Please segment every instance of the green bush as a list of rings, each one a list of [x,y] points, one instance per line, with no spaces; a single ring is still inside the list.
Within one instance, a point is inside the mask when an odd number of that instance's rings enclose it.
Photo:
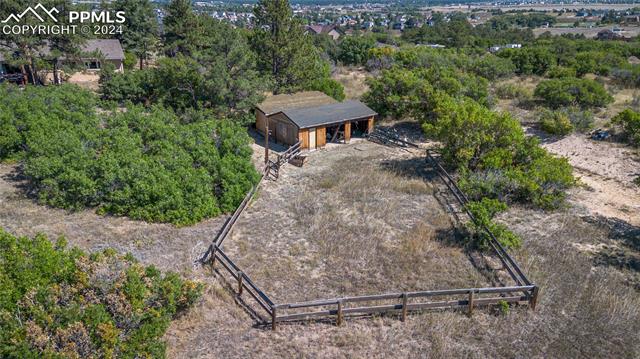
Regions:
[[[440,92],[434,96],[433,120],[423,122],[423,128],[428,136],[441,142],[443,146],[441,150],[442,158],[447,165],[461,170],[460,187],[474,200],[480,200],[485,197],[511,202],[531,203],[542,208],[556,208],[562,205],[565,197],[565,191],[574,184],[571,167],[565,159],[554,157],[541,147],[535,138],[527,138],[518,121],[506,113],[499,114],[469,99],[457,100]]]
[[[541,127],[544,131],[550,134],[561,135],[567,135],[573,131],[573,126],[570,120],[568,115],[564,112],[560,111],[554,111],[543,109],[538,115]]]
[[[497,56],[507,59],[510,59],[515,66],[516,70],[516,74],[523,75],[543,75],[556,64],[556,59],[552,52],[551,52],[546,48],[535,47],[531,48],[509,49],[505,49],[498,52]]]
[[[454,97],[466,97],[471,98],[484,105],[489,105],[491,101],[488,92],[488,80],[471,74],[459,72],[447,68],[433,67],[428,69],[415,69],[411,70],[399,68],[394,68],[390,70],[382,70],[380,77],[368,79],[369,91],[362,97],[365,102],[382,116],[391,116],[397,119],[408,118],[418,119],[430,115],[433,108],[433,91],[438,90]]]
[[[338,45],[338,54],[337,56],[338,60],[347,65],[365,65],[369,57],[369,50],[375,47],[376,40],[370,37],[358,36],[347,36],[342,38],[342,39]]]
[[[640,113],[637,112],[630,109],[625,109],[614,117],[612,120],[612,124],[619,126],[621,130],[621,133],[624,139],[634,146],[640,146]]]
[[[328,77],[324,78],[315,80],[308,84],[307,90],[319,91],[324,93],[329,96],[330,96],[338,101],[342,101],[346,98],[344,88],[341,83]]]
[[[172,319],[192,306],[201,295],[202,289],[201,285],[182,279],[175,273],[163,274],[153,267],[143,267],[128,255],[118,255],[111,249],[89,255],[77,249],[66,249],[64,239],[60,238],[54,245],[41,234],[33,239],[12,236],[0,229],[0,358],[49,358],[66,357],[79,358],[102,357],[106,358],[165,357],[165,345],[162,338]]]
[[[587,79],[567,78],[546,80],[539,83],[534,91],[534,95],[542,99],[548,106],[555,107],[577,105],[584,107],[602,107],[612,102],[613,100],[612,96],[608,94],[605,88],[599,83],[595,81]]]
[[[491,238],[484,228],[485,227],[492,232],[500,244],[507,248],[516,248],[520,247],[522,242],[521,238],[512,232],[506,226],[494,222],[493,219],[497,214],[507,210],[507,204],[494,199],[483,198],[482,200],[469,202],[467,206],[476,219],[478,223],[471,221],[466,225],[472,232],[473,244],[479,248],[484,249],[488,249]]]
[[[491,54],[486,55],[476,59],[471,66],[474,73],[489,80],[493,80],[510,77],[514,75],[515,67],[509,59],[501,58]]]
[[[98,116],[92,94],[72,86],[50,88],[28,87],[21,91],[11,87],[1,87],[0,92],[0,107],[3,111],[1,127],[14,129],[0,134],[0,152],[5,156],[18,156],[24,159],[23,173],[29,181],[30,189],[42,203],[61,208],[74,210],[89,207],[97,207],[99,212],[127,216],[136,219],[185,225],[234,210],[259,177],[250,159],[252,153],[246,131],[234,121],[213,119],[213,115],[205,111],[188,111],[179,116],[164,107],[153,107],[149,110],[131,105],[126,111],[114,112],[104,111]]]
[[[134,69],[138,62],[137,57],[134,53],[127,51],[125,51],[125,58],[123,62],[123,66],[125,71],[131,70]]]
[[[546,77],[551,78],[559,78],[572,77],[576,77],[576,69],[571,67],[556,66],[552,66],[548,71],[547,70]]]

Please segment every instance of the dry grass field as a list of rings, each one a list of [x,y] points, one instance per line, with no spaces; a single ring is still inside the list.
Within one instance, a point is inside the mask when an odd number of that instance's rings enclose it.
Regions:
[[[264,182],[252,206],[244,213],[233,234],[224,244],[225,251],[277,303],[330,298],[340,296],[374,294],[396,291],[476,287],[490,285],[470,262],[469,255],[456,240],[457,234],[450,217],[442,203],[444,189],[427,167],[422,151],[407,152],[360,140],[348,145],[336,145],[310,154],[308,163],[302,168],[287,165],[278,181]]]
[[[332,75],[333,79],[338,81],[344,86],[346,98],[349,99],[359,99],[368,90],[368,86],[366,85],[365,81],[369,73],[361,68],[355,68],[343,66],[338,66]]]

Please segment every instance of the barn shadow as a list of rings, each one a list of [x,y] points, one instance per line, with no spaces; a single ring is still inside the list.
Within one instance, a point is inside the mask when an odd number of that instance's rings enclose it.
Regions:
[[[248,131],[249,136],[254,140],[255,144],[263,148],[265,147],[265,137],[261,134],[254,128],[250,128]],[[289,146],[277,143],[271,138],[269,142],[269,150],[281,153],[287,150]]]

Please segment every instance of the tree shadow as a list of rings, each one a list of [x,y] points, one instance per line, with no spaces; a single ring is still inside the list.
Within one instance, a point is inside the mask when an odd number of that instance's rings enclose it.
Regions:
[[[590,223],[607,230],[607,238],[613,242],[613,245],[605,245],[596,252],[594,256],[594,264],[597,266],[603,266],[615,268],[622,271],[628,271],[626,277],[627,283],[637,290],[640,290],[640,227],[632,225],[624,220],[599,216],[582,218],[585,222]]]
[[[437,173],[427,161],[425,157],[416,157],[412,158],[383,160],[380,164],[381,169],[410,179],[421,179],[431,183],[438,180],[439,177]]]
[[[0,177],[4,180],[9,183],[18,190],[19,194],[33,201],[38,202],[37,190],[28,179],[26,175],[24,174],[22,165],[17,165],[9,172]]]
[[[393,133],[397,135],[402,139],[407,141],[416,143],[419,142],[424,142],[425,138],[420,124],[416,121],[403,121],[399,122],[396,122],[392,124],[379,123],[377,127],[382,128]]]

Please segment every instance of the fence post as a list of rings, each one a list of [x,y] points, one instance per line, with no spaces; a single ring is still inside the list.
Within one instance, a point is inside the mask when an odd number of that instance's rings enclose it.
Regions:
[[[539,292],[539,288],[538,286],[534,286],[530,300],[530,306],[531,310],[535,310],[537,304]]]
[[[277,320],[276,307],[274,306],[271,307],[272,313],[271,311],[272,319],[272,330],[275,331],[276,331],[277,327],[276,324]]]
[[[338,304],[337,317],[337,325],[340,326],[342,325],[343,321],[343,305],[342,301],[338,301],[337,306]]]
[[[216,251],[216,247],[214,244],[212,247],[211,254],[211,258],[210,265],[212,270],[215,270]]]
[[[243,292],[243,273],[242,271],[238,271],[237,273],[238,289],[238,296],[241,296]]]
[[[407,306],[408,300],[408,296],[406,292],[402,294],[402,314],[401,321],[404,322],[406,321],[407,314],[408,310]]]
[[[471,316],[473,312],[474,300],[474,289],[471,289],[469,292],[468,305],[468,315]]]

